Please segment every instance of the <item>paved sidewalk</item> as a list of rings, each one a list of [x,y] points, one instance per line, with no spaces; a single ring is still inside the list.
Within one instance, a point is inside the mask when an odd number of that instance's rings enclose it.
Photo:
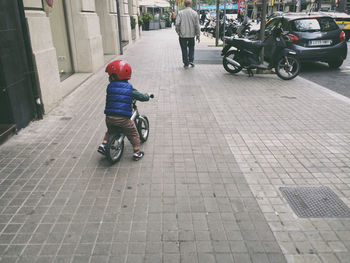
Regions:
[[[141,262],[209,262],[235,263],[264,262],[350,262],[350,219],[300,218],[295,215],[278,188],[282,186],[329,186],[346,204],[350,206],[350,104],[348,100],[300,78],[290,81],[282,81],[275,75],[256,75],[252,79],[243,73],[232,75],[226,73],[221,65],[205,56],[219,51],[204,41],[196,48],[197,66],[186,70],[182,67],[180,49],[175,31],[169,29],[143,33],[143,38],[123,55],[133,67],[132,84],[141,91],[152,92],[157,96],[152,102],[138,104],[140,111],[149,117],[151,129],[149,140],[143,145],[146,155],[140,162],[131,161],[131,144],[126,143],[126,151],[118,164],[112,166],[95,151],[105,132],[103,112],[107,79],[103,68],[68,97],[42,120],[33,123],[0,147],[0,262],[114,262],[136,263]]]

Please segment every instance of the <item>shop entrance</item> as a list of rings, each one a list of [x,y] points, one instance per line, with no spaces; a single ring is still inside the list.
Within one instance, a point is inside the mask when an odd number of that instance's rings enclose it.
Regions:
[[[53,44],[56,50],[60,79],[62,81],[74,73],[71,55],[71,49],[69,41],[67,25],[66,19],[65,2],[64,0],[54,0],[52,8],[46,5],[45,8],[47,15],[48,15],[51,27],[53,42]]]
[[[35,99],[38,95],[31,56],[30,42],[26,25],[22,0],[15,0],[11,1],[0,1],[0,68],[0,142],[12,132],[16,129],[20,129],[26,126],[29,122],[35,118],[36,114],[36,110]]]

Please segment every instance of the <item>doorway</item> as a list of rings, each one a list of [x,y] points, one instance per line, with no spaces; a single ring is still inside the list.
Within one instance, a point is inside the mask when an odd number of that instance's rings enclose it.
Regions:
[[[35,99],[39,96],[35,80],[34,71],[32,60],[32,53],[27,29],[25,19],[23,4],[21,0],[14,0],[12,1],[0,1],[0,93],[0,141],[12,131],[23,128],[32,120],[36,117],[36,108]]]

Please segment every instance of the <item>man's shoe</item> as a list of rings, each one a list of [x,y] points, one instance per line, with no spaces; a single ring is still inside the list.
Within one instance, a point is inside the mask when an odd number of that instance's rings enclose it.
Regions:
[[[101,144],[100,146],[99,144],[98,150],[97,150],[100,154],[105,155],[105,144]]]
[[[188,67],[190,66],[185,64],[184,67],[186,69],[190,68]]]
[[[195,67],[195,64],[192,62],[191,62],[188,64],[192,67]]]
[[[144,155],[144,152],[143,152],[139,150],[135,152],[134,151],[133,158],[136,162],[137,161],[141,159]]]

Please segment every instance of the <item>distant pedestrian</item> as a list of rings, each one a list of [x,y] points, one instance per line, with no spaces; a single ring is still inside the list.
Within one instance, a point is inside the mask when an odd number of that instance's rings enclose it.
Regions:
[[[237,21],[240,23],[242,23],[244,18],[243,13],[243,12],[241,9],[238,13],[237,17]]]
[[[172,25],[176,26],[175,25],[176,19],[176,15],[174,11],[172,11],[171,14],[171,21]]]
[[[195,37],[198,42],[200,42],[200,31],[199,18],[197,13],[192,8],[192,0],[185,0],[184,4],[186,8],[178,13],[176,20],[176,31],[179,36],[179,42],[181,47],[183,64],[185,69],[186,69],[190,66],[194,67],[194,57]]]
[[[257,14],[257,19],[256,17],[257,24],[259,24],[261,19],[261,15],[259,11]]]
[[[202,25],[204,24],[206,17],[207,13],[206,15],[206,12],[203,12],[201,15],[201,16],[200,20]]]
[[[219,12],[219,19],[222,20],[224,16],[223,12],[221,9]]]
[[[249,22],[248,16],[245,14],[244,14],[242,22],[242,25],[247,25]]]

